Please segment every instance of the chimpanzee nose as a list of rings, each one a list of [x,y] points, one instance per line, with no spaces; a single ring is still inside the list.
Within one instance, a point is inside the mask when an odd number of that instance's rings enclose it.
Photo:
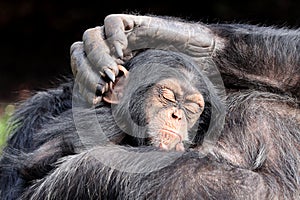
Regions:
[[[181,120],[182,118],[182,112],[179,110],[175,110],[172,114],[172,118],[177,120]]]

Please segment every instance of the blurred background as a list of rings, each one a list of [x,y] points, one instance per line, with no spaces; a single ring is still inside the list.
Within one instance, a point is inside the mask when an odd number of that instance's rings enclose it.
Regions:
[[[190,20],[212,23],[233,22],[267,25],[285,26],[291,28],[300,27],[300,0],[250,0],[246,1],[236,0],[219,0],[197,1],[198,5],[191,1],[185,0],[181,2],[168,0],[164,1],[142,0],[137,1],[115,0],[82,1],[34,0],[8,0],[6,1],[0,0],[0,32],[1,36],[0,55],[0,117],[0,137],[2,123],[13,110],[14,104],[28,97],[32,91],[39,90],[55,86],[63,76],[71,73],[69,62],[70,61],[69,50],[71,44],[76,41],[80,40],[83,33],[86,29],[103,24],[104,17],[113,13],[131,13],[165,15],[180,17]]]

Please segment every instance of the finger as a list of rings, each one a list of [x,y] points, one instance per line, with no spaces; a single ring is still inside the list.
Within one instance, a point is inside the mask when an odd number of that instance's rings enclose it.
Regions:
[[[71,65],[73,73],[75,76],[75,81],[78,82],[80,92],[84,93],[84,96],[89,100],[91,99],[89,93],[93,93],[94,97],[96,93],[96,95],[102,95],[102,87],[104,87],[105,83],[93,70],[88,60],[87,59],[83,50],[83,46],[82,42],[75,42],[71,47]]]
[[[91,90],[96,91],[96,84],[100,81],[100,77],[96,75],[87,59],[84,51],[82,42],[76,42],[78,43],[74,43],[71,47],[71,67],[73,72],[76,76],[76,80],[77,80],[86,85],[86,87],[90,89]]]
[[[84,50],[85,50],[88,59],[91,63],[92,64],[95,71],[103,72],[104,71],[103,66],[107,67],[112,71],[115,76],[119,73],[117,65],[116,60],[111,54],[110,47],[109,49],[108,43],[104,36],[103,27],[95,27],[97,28],[88,29],[83,35]]]
[[[79,51],[80,48],[82,48],[82,42],[76,42],[72,44],[70,48],[71,62],[71,66],[72,72],[75,78],[75,75],[76,77],[78,71],[82,69],[78,69],[81,67],[83,66],[76,64],[82,62],[79,60],[83,58],[83,56],[79,56],[78,54],[80,54]]]
[[[104,97],[95,95],[94,91],[91,91],[86,88],[85,85],[79,82],[76,82],[76,83],[73,90],[73,97],[75,94],[76,98],[82,99],[85,103],[86,102],[91,106],[99,104],[102,100],[102,98]],[[80,105],[81,107],[81,104],[77,104]],[[83,96],[83,100],[82,98]],[[76,107],[76,104],[75,105]]]
[[[123,53],[124,49],[126,49],[128,44],[127,39],[125,32],[125,31],[132,30],[134,25],[133,20],[129,17],[122,17],[122,15],[108,15],[104,20],[105,33],[106,37],[110,43],[114,46],[115,50],[115,52],[119,58],[123,58]]]
[[[113,47],[112,49],[116,55],[117,59],[121,59],[121,61],[125,61],[130,59],[131,57],[132,59],[132,50],[128,49],[128,35],[138,27],[149,27],[153,18],[154,17],[123,14],[112,14],[107,16],[104,20],[105,34],[108,43]],[[116,62],[121,65],[124,63],[122,62]],[[155,21],[154,24],[156,23]]]
[[[108,83],[103,82],[101,83],[96,84],[96,92],[86,87],[86,84],[83,83],[75,79],[74,87],[73,91],[73,95],[77,96],[75,97],[80,97],[81,100],[83,97],[83,101],[85,101],[90,105],[95,105],[99,104],[102,100],[102,97],[104,93],[108,91]]]

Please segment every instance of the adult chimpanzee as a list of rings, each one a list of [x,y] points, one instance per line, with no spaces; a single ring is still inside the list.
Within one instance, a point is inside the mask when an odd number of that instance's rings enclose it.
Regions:
[[[121,14],[117,15],[110,15],[105,18],[103,27],[97,27],[86,31],[83,37],[83,41],[85,54],[81,54],[78,56],[73,55],[72,62],[81,62],[77,65],[72,65],[74,75],[78,74],[79,84],[82,85],[82,94],[90,101],[92,100],[96,90],[100,94],[105,84],[101,78],[99,82],[99,72],[103,76],[113,80],[118,73],[118,65],[140,51],[146,48],[152,48],[176,51],[184,53],[192,57],[196,62],[203,57],[209,57],[215,62],[227,88],[250,88],[263,90],[279,93],[287,94],[297,98],[300,94],[299,73],[299,30],[285,29],[276,29],[272,27],[261,27],[252,25],[240,24],[208,24],[184,22],[180,19],[139,16]],[[74,48],[83,48],[81,44],[76,44]],[[95,98],[93,103],[97,103],[98,98]]]
[[[38,94],[26,102],[16,114],[15,122],[18,126],[9,142],[9,146],[5,148],[5,153],[2,159],[2,182],[7,181],[7,184],[2,186],[2,192],[8,198],[15,198],[25,191],[22,198],[46,198],[34,188],[47,184],[49,180],[48,174],[55,168],[55,162],[60,158],[69,155],[76,154],[96,146],[106,147],[107,143],[103,138],[114,144],[136,146],[153,146],[158,148],[143,149],[150,155],[146,157],[148,163],[153,152],[156,161],[161,159],[157,158],[158,149],[182,151],[191,147],[199,147],[205,142],[211,118],[218,127],[223,121],[222,117],[214,118],[212,112],[225,112],[222,103],[211,83],[201,71],[199,67],[186,56],[178,53],[159,50],[149,50],[135,57],[126,65],[130,70],[130,75],[124,70],[125,75],[117,78],[113,88],[104,94],[103,101],[96,109],[97,121],[90,121],[94,115],[94,109],[88,109],[76,105],[82,105],[81,99],[74,97],[72,110],[67,106],[59,106],[59,104],[66,105],[71,105],[71,98],[61,98],[65,96],[72,96],[72,83],[68,83],[63,86],[63,90],[59,89]],[[42,123],[34,118],[27,119],[24,123],[22,120],[29,115],[35,115],[40,113],[42,109],[48,111],[41,116],[48,119]],[[176,154],[176,157],[169,157],[166,163],[162,161],[157,165],[151,166],[156,170],[174,161],[181,154]],[[25,141],[26,147],[22,146],[21,139],[30,137],[32,141]],[[108,166],[116,168],[117,161]],[[42,182],[31,184],[41,178],[44,178]],[[129,165],[134,159],[127,156]],[[105,102],[113,103],[117,105],[112,107]],[[203,67],[207,66],[207,61],[203,60]],[[58,107],[58,112],[50,109],[54,107]],[[9,169],[13,164],[17,168],[13,170]],[[127,157],[126,153],[122,152],[122,157]],[[86,198],[85,194],[81,194],[80,198]],[[36,130],[29,130],[33,126]],[[24,128],[27,135],[23,135]],[[129,149],[132,151],[141,149]],[[137,162],[143,162],[140,158]],[[119,151],[114,154],[118,156]],[[142,171],[146,169],[141,166]],[[11,194],[10,190],[16,193]],[[79,131],[84,129],[84,133]],[[72,199],[75,197],[70,194]],[[112,150],[116,148],[111,146]],[[49,106],[49,110],[45,107]]]
[[[73,46],[73,68],[79,80],[79,87],[84,97],[91,100],[95,90],[98,94],[102,92],[103,80],[97,85],[98,79],[94,69],[99,70],[104,76],[114,80],[118,70],[115,66],[114,56],[110,56],[109,44],[113,44],[118,54],[128,55],[127,42],[133,49],[150,48],[166,48],[172,43],[172,50],[180,51],[191,56],[200,66],[203,56],[211,57],[221,72],[227,89],[227,105],[228,109],[224,129],[216,144],[205,157],[200,156],[202,142],[193,147],[193,151],[161,151],[151,147],[134,147],[102,145],[89,148],[86,144],[87,151],[62,159],[55,167],[51,164],[65,155],[78,153],[77,149],[82,149],[81,145],[74,140],[75,129],[70,112],[70,100],[66,97],[67,86],[62,90],[57,90],[35,96],[19,113],[19,120],[25,123],[17,128],[8,145],[17,149],[6,148],[1,167],[2,181],[7,181],[11,187],[7,190],[2,183],[1,187],[2,195],[9,195],[17,189],[27,189],[22,198],[80,199],[84,198],[155,199],[159,198],[224,199],[297,199],[299,195],[299,140],[300,124],[298,96],[299,98],[299,31],[268,28],[245,25],[213,25],[193,24],[152,17],[125,15],[112,15],[105,19],[105,33],[103,28],[93,29],[85,33],[85,54],[80,43]],[[158,142],[153,144],[164,149],[176,149],[183,150],[179,137],[166,148]],[[31,116],[42,111],[47,112],[40,120],[30,119],[27,123],[22,116]],[[84,117],[87,113],[80,115],[82,122],[77,126],[85,128],[94,127]],[[15,152],[26,145],[28,154],[18,156]],[[11,169],[11,174],[6,164],[17,163],[20,169]],[[104,119],[97,115],[100,121],[109,124],[109,117]],[[105,131],[114,137],[114,128]],[[130,144],[132,138],[123,140],[124,144]],[[149,45],[144,39],[153,39]],[[110,107],[106,110],[102,107],[104,113],[109,113]],[[96,97],[93,102],[97,104],[100,98]],[[99,65],[89,68],[90,63]],[[25,160],[22,166],[18,159]],[[102,40],[111,36],[111,40]],[[159,137],[158,141],[162,141],[164,137]],[[72,125],[66,126],[67,120]],[[48,122],[49,118],[57,118]],[[84,55],[88,55],[89,62]],[[21,143],[24,138],[26,143]],[[23,133],[24,128],[27,132]]]

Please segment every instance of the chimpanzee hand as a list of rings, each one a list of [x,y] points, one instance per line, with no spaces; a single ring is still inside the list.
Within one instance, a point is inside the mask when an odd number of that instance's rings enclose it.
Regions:
[[[81,94],[90,102],[96,104],[101,100],[101,96],[109,87],[119,73],[119,66],[132,57],[135,53],[145,49],[153,48],[157,49],[170,50],[184,53],[196,59],[200,57],[209,56],[214,49],[215,42],[212,34],[208,28],[201,24],[192,24],[168,18],[164,18],[145,16],[140,16],[121,14],[114,14],[106,17],[104,21],[104,26],[88,29],[83,36],[83,42],[74,43],[71,48],[71,63],[73,72],[78,82]]]
[[[109,50],[106,45],[104,41],[103,42],[101,48],[104,51],[100,52],[98,56],[102,56],[98,61],[98,65],[93,65],[84,50],[83,42],[75,42],[71,47],[71,63],[72,71],[75,77],[75,80],[78,85],[79,91],[81,94],[90,104],[95,105],[99,103],[102,99],[102,94],[112,88],[112,85],[115,80],[115,76],[118,75],[120,70],[126,75],[127,71],[123,66],[117,64],[117,60],[111,55],[109,55]],[[96,41],[101,42],[101,39]],[[93,29],[96,30],[97,28]],[[121,62],[121,60],[118,61]]]

